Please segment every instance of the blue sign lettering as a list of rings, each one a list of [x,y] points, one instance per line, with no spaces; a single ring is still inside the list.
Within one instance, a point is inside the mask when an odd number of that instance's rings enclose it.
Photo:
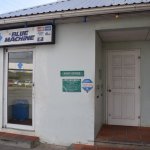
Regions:
[[[12,32],[12,36],[23,36],[28,35],[28,31],[22,31],[18,32]]]
[[[34,40],[35,35],[31,35],[29,36],[17,36],[7,37],[5,38],[5,42],[19,41],[27,41]]]

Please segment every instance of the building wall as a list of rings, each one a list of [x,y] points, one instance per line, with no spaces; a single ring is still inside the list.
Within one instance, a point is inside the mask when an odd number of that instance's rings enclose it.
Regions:
[[[96,47],[95,64],[96,68],[95,66],[95,138],[98,133],[104,121],[103,122],[104,118],[104,110],[103,106],[102,89],[102,42],[99,35],[97,34],[99,33],[94,34],[96,35],[96,41],[95,45]]]
[[[91,144],[93,141],[105,118],[102,117],[105,110],[102,111],[103,103],[101,97],[97,98],[101,93],[103,83],[99,77],[99,69],[105,68],[104,63],[101,63],[101,52],[102,43],[100,39],[95,33],[96,30],[105,30],[140,27],[147,27],[150,23],[149,17],[143,17],[139,18],[138,16],[131,18],[128,15],[127,18],[121,18],[117,20],[114,18],[105,18],[100,20],[96,20],[92,22],[84,23],[60,24],[56,24],[56,44],[52,45],[46,45],[36,46],[35,53],[35,91],[34,95],[35,107],[35,134],[40,137],[43,142],[53,143],[63,145],[68,145],[72,143],[78,143],[78,142]],[[142,85],[141,94],[141,125],[150,126],[150,121],[149,108],[150,104],[149,97],[150,97],[149,92],[150,87],[149,80],[150,73],[147,68],[149,68],[149,57],[150,53],[149,48],[150,46],[148,42],[124,42],[122,43],[104,43],[103,49],[130,48],[141,48],[141,54],[142,58],[141,63],[141,81]],[[88,93],[83,90],[78,93],[66,93],[62,92],[62,79],[77,79],[92,79],[94,88]],[[2,127],[2,121],[3,117],[2,113],[3,109],[3,71],[4,73],[3,64],[3,50],[0,48],[0,120],[0,124]],[[86,76],[82,77],[61,77],[59,72],[64,70],[84,70]],[[102,69],[102,80],[105,76],[104,72]],[[100,90],[96,87],[100,86]],[[106,94],[104,90],[103,95]],[[105,60],[103,56],[102,60]]]
[[[3,59],[4,61],[3,57],[4,58],[3,54],[3,50],[4,49],[0,48],[0,116],[1,120],[0,118],[0,124],[2,128],[3,118],[3,109],[4,111],[3,104],[3,97],[4,99],[3,91],[3,87],[4,79],[3,81],[4,70],[3,64],[4,65]]]
[[[78,93],[68,93],[62,92],[62,79],[82,79],[88,78],[92,80],[94,85],[95,75],[95,33],[91,26],[83,23],[84,24],[66,24],[57,26],[56,39],[56,45],[38,46],[36,47],[35,56],[36,61],[35,72],[35,130],[38,136],[40,136],[42,140],[51,143],[63,144],[79,143],[77,142],[87,143],[91,143],[91,141],[94,141],[94,88],[87,94],[82,88],[82,91]],[[71,70],[84,70],[85,76],[83,77],[60,77],[60,71],[64,71]]]
[[[136,41],[132,42],[117,42],[107,43],[103,43],[103,49],[106,50],[121,50],[136,49],[140,49],[141,51],[141,72],[140,76],[141,82],[141,126],[150,126],[150,92],[150,78],[149,80],[150,74],[150,68],[149,70],[150,62],[150,45],[149,41]]]
[[[34,93],[35,113],[33,114],[35,118],[35,135],[39,136],[43,142],[53,143],[61,145],[69,145],[72,143],[83,143],[92,144],[94,140],[94,110],[95,94],[94,90],[95,78],[95,32],[94,28],[92,24],[87,24],[83,23],[81,24],[63,24],[57,25],[56,32],[56,44],[52,45],[45,45],[35,46],[34,51],[34,59],[35,64],[34,69],[35,89]],[[81,79],[82,82],[85,78],[93,80],[93,89],[88,93],[81,88],[81,92],[70,92],[72,93],[62,91],[62,79]],[[0,50],[0,126],[3,127],[3,109],[4,89],[3,85],[4,77],[4,73],[5,69],[3,68],[4,62],[3,63],[4,55],[2,47]],[[72,71],[74,70],[83,70],[85,75],[82,77],[60,77],[60,71]],[[8,131],[13,132],[19,133],[28,134],[28,133],[12,130]]]

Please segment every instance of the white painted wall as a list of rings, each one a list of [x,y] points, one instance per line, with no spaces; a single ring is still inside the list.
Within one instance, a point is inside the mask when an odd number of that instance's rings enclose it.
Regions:
[[[96,39],[95,44],[96,48],[95,63],[95,67],[96,65],[95,70],[95,137],[96,137],[103,123],[103,116],[104,118],[103,109],[103,102],[102,93],[103,95],[102,88],[102,72],[103,74],[102,65],[102,42],[99,35],[97,34],[99,33],[95,33]]]
[[[80,79],[90,78],[94,83],[95,75],[95,33],[91,26],[83,23],[84,24],[70,24],[58,25],[56,31],[56,45],[38,46],[37,47],[35,52],[36,54],[35,79],[35,130],[42,140],[51,143],[61,144],[65,145],[78,142],[85,143],[93,143],[90,141],[94,141],[94,89],[88,93],[84,91],[77,93],[62,93],[62,77],[60,77],[60,71],[67,70],[84,70],[85,76],[83,77],[69,77],[71,78]]]
[[[3,54],[3,50],[4,49],[0,48],[0,127],[2,127],[3,119],[3,75],[4,73],[3,68],[4,70],[3,65],[4,65],[3,61],[4,59]]]

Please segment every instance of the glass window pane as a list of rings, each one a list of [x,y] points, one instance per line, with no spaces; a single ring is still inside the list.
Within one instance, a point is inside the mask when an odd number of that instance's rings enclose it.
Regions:
[[[8,114],[7,118],[8,123],[14,124],[27,125],[32,125],[32,84],[33,64],[33,52],[9,52],[8,57],[8,96],[7,100]]]

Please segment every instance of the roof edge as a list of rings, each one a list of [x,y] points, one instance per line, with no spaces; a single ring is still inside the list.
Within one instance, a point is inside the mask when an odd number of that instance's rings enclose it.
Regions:
[[[43,14],[33,15],[24,16],[16,17],[12,18],[0,19],[0,25],[16,23],[35,21],[44,20],[49,20],[58,19],[74,17],[90,16],[95,15],[107,14],[120,13],[138,12],[143,11],[149,11],[150,9],[150,4],[136,4],[132,5],[127,5],[119,6],[103,7],[99,8],[85,9],[69,11],[59,12]]]

